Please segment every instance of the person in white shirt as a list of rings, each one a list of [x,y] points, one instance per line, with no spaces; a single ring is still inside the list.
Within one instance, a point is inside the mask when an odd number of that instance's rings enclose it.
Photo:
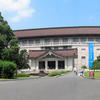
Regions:
[[[78,72],[78,68],[76,66],[74,69],[74,72],[77,76]]]

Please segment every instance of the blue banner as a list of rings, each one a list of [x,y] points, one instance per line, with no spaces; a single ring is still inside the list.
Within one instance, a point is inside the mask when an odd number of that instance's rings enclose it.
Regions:
[[[90,69],[93,65],[94,57],[94,43],[93,42],[89,42],[88,44],[89,50],[89,67]]]

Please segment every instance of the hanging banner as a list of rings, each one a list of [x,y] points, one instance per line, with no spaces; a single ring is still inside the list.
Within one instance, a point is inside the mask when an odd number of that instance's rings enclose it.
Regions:
[[[89,67],[90,69],[93,65],[94,57],[94,43],[93,42],[89,42],[88,44],[89,52]]]

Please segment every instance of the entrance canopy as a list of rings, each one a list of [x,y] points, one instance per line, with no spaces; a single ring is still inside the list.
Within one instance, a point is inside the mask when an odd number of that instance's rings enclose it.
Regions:
[[[41,59],[46,57],[49,58],[62,58],[71,57],[76,58],[77,56],[77,49],[69,49],[65,50],[48,50],[50,51],[46,50],[30,50],[29,52],[29,56],[30,60],[31,58],[36,59]]]

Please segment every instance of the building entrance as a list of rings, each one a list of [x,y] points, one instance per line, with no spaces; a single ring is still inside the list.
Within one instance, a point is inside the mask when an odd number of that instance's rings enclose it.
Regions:
[[[56,64],[55,61],[48,61],[48,69],[55,69],[56,68]]]
[[[58,69],[65,69],[65,62],[63,61],[58,61]]]
[[[39,64],[39,69],[45,69],[45,61],[40,61]]]

